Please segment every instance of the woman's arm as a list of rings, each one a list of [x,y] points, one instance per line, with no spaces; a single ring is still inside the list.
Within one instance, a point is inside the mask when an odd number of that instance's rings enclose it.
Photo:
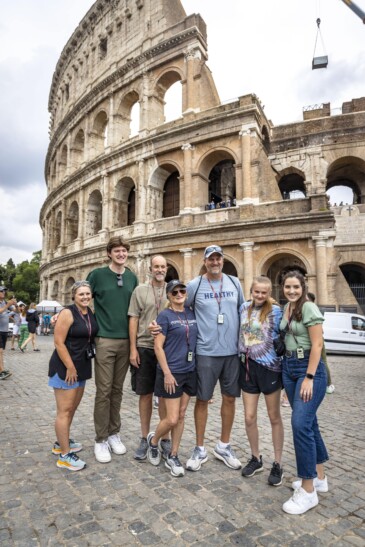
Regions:
[[[160,333],[154,337],[154,348],[155,354],[163,372],[164,376],[164,386],[167,393],[175,393],[175,386],[177,386],[177,383],[168,366],[166,356],[163,348],[166,337],[161,333]]]
[[[55,346],[59,357],[67,369],[66,373],[66,377],[65,381],[69,384],[74,384],[77,380],[77,372],[71,357],[65,344],[66,337],[70,328],[73,323],[73,317],[71,311],[65,308],[59,315],[55,328],[54,332],[54,336]]]
[[[311,347],[308,365],[307,370],[307,374],[315,375],[321,356],[322,349],[323,345],[323,332],[322,323],[308,327],[308,332],[311,342]],[[305,402],[311,399],[313,394],[313,379],[308,378],[304,378],[301,387],[300,391],[300,395]]]

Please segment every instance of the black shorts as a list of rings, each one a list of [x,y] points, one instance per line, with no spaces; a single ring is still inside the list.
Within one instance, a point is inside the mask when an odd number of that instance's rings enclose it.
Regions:
[[[248,358],[248,367],[246,362],[245,355],[242,359],[240,371],[240,387],[245,393],[258,394],[263,393],[265,396],[275,392],[283,387],[282,380],[282,373],[270,370],[270,369]]]
[[[156,376],[157,360],[153,349],[147,348],[139,347],[137,348],[140,359],[139,369],[131,365],[130,369],[131,371],[131,382],[132,390],[138,395],[142,395],[153,394],[154,390]]]
[[[6,332],[0,332],[0,349],[4,349],[5,350],[7,340],[8,336],[8,333]]]
[[[161,369],[157,368],[156,376],[155,389],[155,396],[159,397],[172,399],[177,398],[181,398],[184,392],[185,393],[190,396],[195,396],[197,391],[197,375],[195,370],[191,372],[177,374],[173,374],[178,384],[175,388],[175,393],[170,394],[165,390],[164,385],[164,375]]]
[[[28,322],[28,330],[30,334],[34,334],[36,333],[36,329],[37,327],[36,323],[32,322]]]

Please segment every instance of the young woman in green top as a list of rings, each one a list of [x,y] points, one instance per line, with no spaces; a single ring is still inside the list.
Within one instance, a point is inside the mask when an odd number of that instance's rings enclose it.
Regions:
[[[328,484],[323,465],[328,459],[327,451],[319,430],[316,413],[326,393],[327,379],[325,366],[321,356],[323,344],[323,336],[322,325],[324,319],[318,307],[307,299],[307,289],[303,275],[297,271],[290,271],[284,275],[282,283],[283,291],[288,303],[285,307],[280,328],[286,331],[285,341],[286,352],[283,358],[283,382],[292,410],[292,423],[293,437],[299,481],[293,482],[294,494],[283,506],[284,511],[291,514],[300,514],[304,513],[318,504],[317,492],[328,492]]]

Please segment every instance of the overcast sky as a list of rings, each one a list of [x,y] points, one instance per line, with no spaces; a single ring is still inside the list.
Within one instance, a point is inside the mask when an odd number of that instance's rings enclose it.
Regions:
[[[257,94],[265,106],[265,112],[275,125],[302,120],[302,106],[331,101],[331,108],[340,108],[342,102],[365,95],[365,24],[340,0],[259,0],[252,2],[240,0],[181,0],[187,13],[200,13],[208,26],[209,67],[212,71],[221,100],[226,101],[251,92]],[[5,263],[11,257],[16,263],[31,258],[32,252],[41,249],[41,233],[38,221],[40,208],[46,196],[44,177],[44,161],[48,143],[48,95],[53,72],[62,48],[93,2],[88,0],[0,0],[1,13],[0,26],[0,75],[1,89],[0,112],[0,263]],[[311,66],[316,35],[316,19],[319,15],[322,21],[321,29],[329,64],[327,69],[312,71]],[[365,11],[365,0],[357,0],[357,4]],[[322,47],[319,40],[317,55],[323,54]]]

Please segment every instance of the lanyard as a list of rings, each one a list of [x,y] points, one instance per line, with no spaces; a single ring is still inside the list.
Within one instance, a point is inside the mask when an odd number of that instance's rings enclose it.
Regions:
[[[186,336],[186,340],[188,351],[190,351],[189,332],[190,328],[189,327],[188,319],[185,311],[183,312],[185,316],[185,321],[182,320],[179,315],[179,312],[178,312],[172,308],[171,307],[172,310],[177,316],[180,323],[185,329]]]
[[[216,300],[218,305],[219,311],[220,314],[221,310],[222,293],[223,283],[223,274],[222,274],[220,282],[219,297],[218,297],[216,292],[211,283],[208,277],[207,278],[209,284],[213,293],[214,297]]]
[[[90,320],[89,313],[87,313],[87,322],[84,315],[85,314],[82,314],[78,307],[76,307],[81,317],[87,328],[89,337],[88,342],[90,342],[91,337],[91,333],[92,329]]]
[[[152,283],[151,284],[153,291],[155,303],[155,305],[156,311],[158,316],[159,312],[163,298],[164,287],[162,287],[162,289],[161,294],[159,300],[156,296],[155,288]]]

